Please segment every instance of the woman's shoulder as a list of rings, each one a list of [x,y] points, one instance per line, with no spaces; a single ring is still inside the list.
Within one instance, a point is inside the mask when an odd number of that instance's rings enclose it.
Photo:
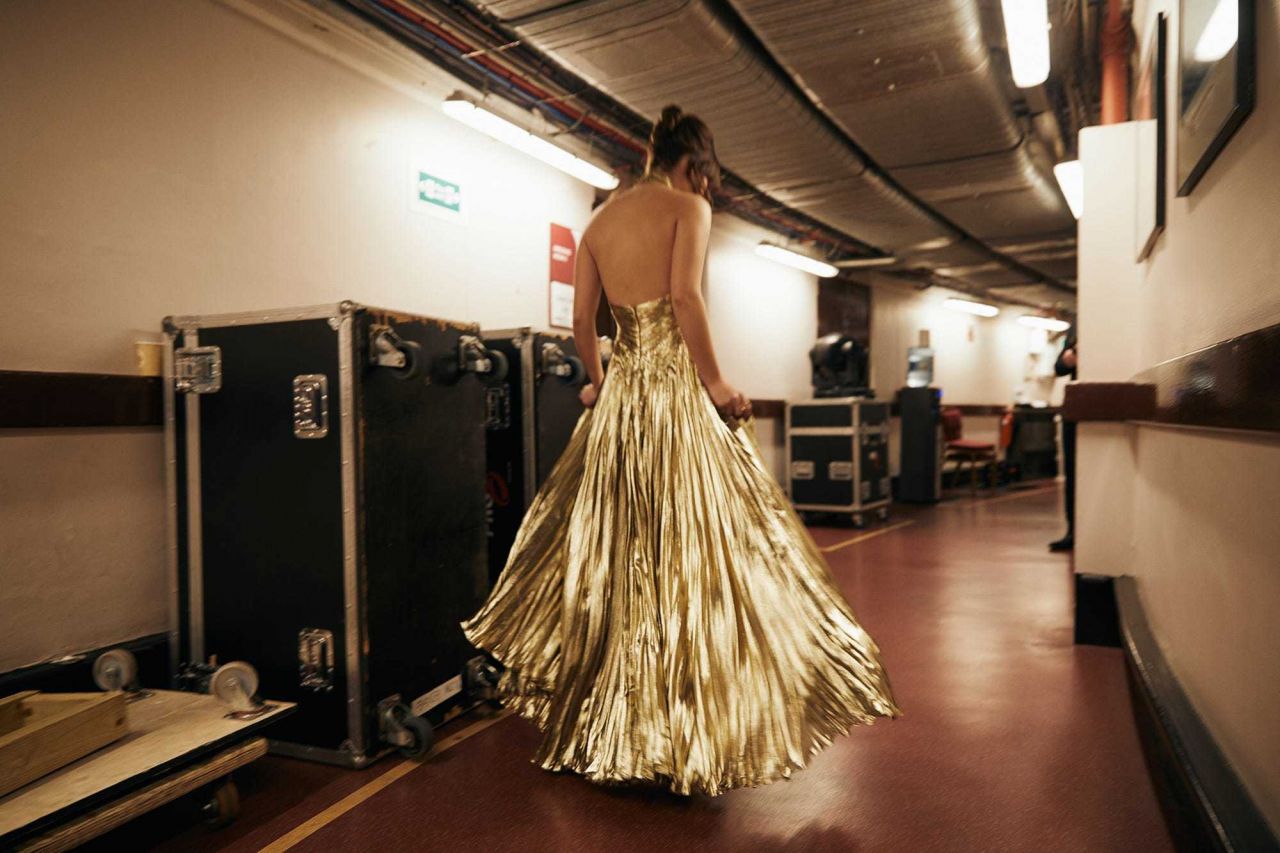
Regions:
[[[584,238],[594,232],[612,230],[610,223],[616,220],[623,222],[635,216],[666,218],[709,224],[711,217],[711,206],[707,200],[693,193],[652,185],[638,192],[641,188],[632,188],[613,196],[594,210],[583,232]]]

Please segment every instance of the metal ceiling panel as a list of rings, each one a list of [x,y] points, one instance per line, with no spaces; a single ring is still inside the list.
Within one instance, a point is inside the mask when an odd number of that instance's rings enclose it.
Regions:
[[[479,5],[522,38],[634,111],[654,117],[670,102],[703,116],[715,131],[719,156],[729,168],[770,197],[902,259],[905,265],[929,267],[1001,263],[978,245],[972,245],[869,165],[847,141],[852,140],[919,200],[978,238],[1021,242],[1066,234],[1074,223],[1051,177],[1049,158],[1012,111],[1007,81],[987,42],[979,0],[728,0],[755,37],[717,0],[494,0]],[[990,277],[1002,284],[1035,276],[1024,270]]]
[[[1051,164],[1014,116],[1007,87],[985,38],[980,5],[974,0],[732,0],[733,4],[771,52],[862,148],[914,193],[973,234],[985,239],[1054,232],[1070,227],[1072,218],[1051,177]]]
[[[749,48],[707,3],[684,0],[600,0],[569,5],[496,2],[483,7],[502,18],[516,8],[538,16],[523,26],[514,18],[518,33],[607,93],[638,112],[653,116],[671,102],[703,117],[715,131],[719,156],[728,166],[764,192],[886,251],[946,235],[941,225],[868,170],[856,153]]]

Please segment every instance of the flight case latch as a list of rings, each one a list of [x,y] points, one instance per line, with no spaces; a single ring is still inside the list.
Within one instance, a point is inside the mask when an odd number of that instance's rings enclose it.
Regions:
[[[215,346],[178,348],[174,354],[174,367],[175,389],[181,393],[207,394],[219,391],[222,384],[222,364],[220,347]]]
[[[298,652],[300,683],[301,687],[319,692],[327,692],[333,690],[334,662],[334,640],[332,632],[326,629],[304,628],[298,632]]]

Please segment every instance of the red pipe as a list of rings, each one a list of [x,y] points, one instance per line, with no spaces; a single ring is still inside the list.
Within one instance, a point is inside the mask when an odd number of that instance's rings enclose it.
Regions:
[[[598,132],[639,153],[643,153],[645,149],[631,138],[569,106],[562,100],[513,72],[502,64],[494,61],[484,53],[472,57],[472,60],[504,78],[533,97],[551,104],[558,110]],[[473,52],[477,47],[464,41],[435,22],[394,0],[374,0],[381,6],[403,17],[411,19],[414,23],[448,42],[463,53]]]
[[[639,153],[644,153],[647,148],[632,138],[568,105],[563,101],[502,64],[494,61],[483,53],[479,53],[471,59],[501,76],[530,95],[553,105],[564,114]],[[373,0],[380,6],[415,23],[465,53],[476,51],[476,47],[440,25],[396,0]],[[764,208],[754,208],[753,214],[776,224],[786,231],[797,231],[785,218],[776,216]],[[821,236],[819,232],[810,229],[807,236],[810,240],[839,248],[837,244]],[[731,206],[736,206],[736,202],[730,201]]]
[[[1128,105],[1130,38],[1130,22],[1122,0],[1108,0],[1106,16],[1101,35],[1102,84],[1101,89],[1101,121],[1103,125],[1128,121]]]

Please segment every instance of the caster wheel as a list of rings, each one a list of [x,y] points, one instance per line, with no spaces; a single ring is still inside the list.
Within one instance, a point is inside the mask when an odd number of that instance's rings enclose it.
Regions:
[[[484,657],[477,657],[468,661],[463,672],[463,689],[469,700],[473,702],[495,702],[495,694],[501,673],[500,665]]]
[[[425,755],[431,751],[435,741],[435,737],[433,727],[425,718],[409,714],[402,719],[401,723],[411,736],[411,742],[399,748],[400,754],[408,758],[415,758]]]
[[[571,372],[561,379],[568,385],[577,387],[583,384],[587,378],[585,366],[581,359],[575,356],[568,356],[566,362],[571,368]]]
[[[881,508],[877,510],[877,517],[882,521],[888,521],[890,514],[888,508]]]
[[[423,359],[421,345],[412,341],[399,341],[398,348],[405,358],[405,365],[392,371],[393,375],[400,380],[409,380],[418,377],[421,373]]]
[[[509,369],[509,362],[506,354],[499,350],[492,350],[487,350],[486,356],[491,362],[491,367],[484,377],[487,382],[496,383],[502,382],[507,377]]]
[[[201,808],[202,819],[205,826],[211,829],[216,829],[224,827],[230,824],[238,817],[240,810],[240,800],[238,790],[233,781],[227,780],[217,787],[210,798]]]
[[[863,514],[859,513],[855,513],[851,515],[851,519],[853,526],[857,529],[863,529],[865,526],[865,520]]]

